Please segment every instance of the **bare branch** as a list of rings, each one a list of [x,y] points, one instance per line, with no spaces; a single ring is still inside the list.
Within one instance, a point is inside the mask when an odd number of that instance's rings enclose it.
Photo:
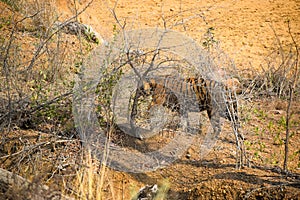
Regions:
[[[57,29],[57,30],[50,34],[45,40],[41,41],[31,60],[29,65],[27,66],[25,71],[27,71],[27,72],[33,68],[35,61],[39,58],[37,57],[41,56],[41,52],[43,48],[52,38],[54,36],[67,24],[71,22],[71,21],[75,19],[81,14],[92,4],[93,0],[90,0],[85,7],[74,16],[73,16],[60,25]]]
[[[294,46],[295,50],[296,49],[295,68],[294,76],[292,81],[289,86],[289,97],[287,110],[286,115],[286,129],[285,148],[284,162],[283,167],[284,171],[288,172],[288,166],[287,166],[289,150],[289,139],[290,135],[289,132],[290,126],[291,108],[293,100],[294,93],[295,87],[296,89],[296,84],[298,80],[298,74],[299,54],[298,46],[291,32],[290,22],[288,22],[288,31],[291,38],[293,42]]]

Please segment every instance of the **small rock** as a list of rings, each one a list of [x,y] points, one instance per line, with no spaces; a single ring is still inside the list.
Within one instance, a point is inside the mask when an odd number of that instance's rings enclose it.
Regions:
[[[139,191],[136,198],[133,199],[135,200],[153,200],[157,194],[158,190],[158,188],[157,184],[153,184],[155,185],[147,185],[139,190]]]

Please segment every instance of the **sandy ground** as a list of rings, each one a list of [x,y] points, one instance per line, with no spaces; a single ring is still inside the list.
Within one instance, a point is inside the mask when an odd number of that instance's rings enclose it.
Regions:
[[[174,29],[183,32],[188,36],[194,39],[201,44],[203,36],[209,27],[215,28],[215,39],[220,42],[220,47],[232,58],[239,69],[261,69],[260,65],[264,65],[264,59],[278,44],[274,32],[276,32],[278,39],[284,44],[291,44],[291,38],[289,37],[287,21],[290,21],[291,31],[296,41],[299,41],[300,37],[300,2],[296,0],[294,1],[269,0],[259,2],[254,0],[241,1],[227,0],[223,1],[219,0],[208,0],[190,1],[180,0],[176,1],[172,0],[160,1],[157,0],[151,1],[146,0],[137,2],[128,0],[121,0],[116,3],[113,1],[94,1],[91,7],[83,14],[79,18],[82,22],[90,25],[106,39],[112,37],[113,33],[113,28],[116,22],[112,14],[112,9],[122,25],[126,22],[125,28],[129,30],[131,29],[155,27],[165,27]],[[56,1],[60,12],[66,17],[71,16],[72,5],[63,1]],[[88,1],[84,0],[77,6],[81,9]]]

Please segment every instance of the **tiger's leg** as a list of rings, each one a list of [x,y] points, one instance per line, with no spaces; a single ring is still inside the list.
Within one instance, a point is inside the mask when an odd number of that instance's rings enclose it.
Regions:
[[[220,118],[221,118],[219,114],[218,113],[220,112],[217,112],[212,109],[211,111],[209,108],[207,112],[210,119],[211,124],[213,127],[214,133],[216,138],[217,137],[218,137],[221,132],[221,127]],[[242,158],[242,153],[241,144],[239,138],[238,131],[236,127],[234,127],[234,132],[236,143],[236,167],[237,169],[241,168],[241,165],[243,161]]]
[[[242,167],[243,163],[243,152],[244,154],[243,148],[243,144],[240,140],[238,129],[238,127],[234,125],[235,126],[233,126],[236,144],[236,168],[239,169]],[[207,111],[211,124],[213,127],[214,133],[215,138],[217,138],[221,132],[221,126],[220,119],[221,119],[220,115],[216,111],[208,109]]]
[[[237,163],[236,168],[240,168],[246,165],[250,167],[250,162],[246,154],[246,153],[244,145],[244,137],[241,133],[239,129],[241,124],[234,122],[232,127],[235,135],[237,150]]]
[[[237,102],[235,97],[233,96],[232,95],[230,100],[234,103],[228,105],[228,110],[227,115],[228,115],[227,119],[229,119],[232,123],[232,128],[235,136],[236,144],[236,168],[240,169],[242,166],[244,161],[243,160],[243,155],[245,154],[243,145],[244,137],[240,132],[239,129],[240,124],[239,123],[238,113],[237,106]]]
[[[179,112],[180,114],[182,127],[183,131],[187,132],[191,131],[188,129],[190,128],[189,124],[188,115],[187,109],[185,105],[181,105],[183,106],[180,106]]]
[[[236,157],[235,155],[236,161],[236,168],[239,169],[240,169],[243,163],[243,146],[242,148],[243,143],[240,140],[240,135],[238,130],[238,126],[233,120],[233,130],[235,138],[236,150]],[[220,113],[218,112],[216,112],[210,111],[208,109],[208,114],[210,117],[210,121],[214,129],[216,136],[220,136],[219,135],[221,131],[220,115],[216,113]]]
[[[240,135],[238,129],[238,128],[234,122],[233,129],[234,133],[236,142],[236,168],[239,169],[240,169],[243,164],[243,143],[240,140]]]
[[[218,137],[221,132],[221,125],[220,121],[221,115],[220,117],[219,112],[216,111],[216,110],[212,108],[208,108],[207,111],[208,116],[214,132],[214,136],[217,137]]]

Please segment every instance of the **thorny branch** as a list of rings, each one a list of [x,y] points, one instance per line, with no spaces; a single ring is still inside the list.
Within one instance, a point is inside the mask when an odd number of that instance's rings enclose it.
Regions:
[[[33,150],[41,147],[48,146],[51,144],[56,143],[64,143],[72,141],[73,140],[54,140],[56,141],[51,141],[43,142],[33,145],[24,147],[23,149],[19,151],[9,155],[7,155],[0,157],[0,159],[7,159],[5,158],[16,156],[23,153],[33,151]]]

